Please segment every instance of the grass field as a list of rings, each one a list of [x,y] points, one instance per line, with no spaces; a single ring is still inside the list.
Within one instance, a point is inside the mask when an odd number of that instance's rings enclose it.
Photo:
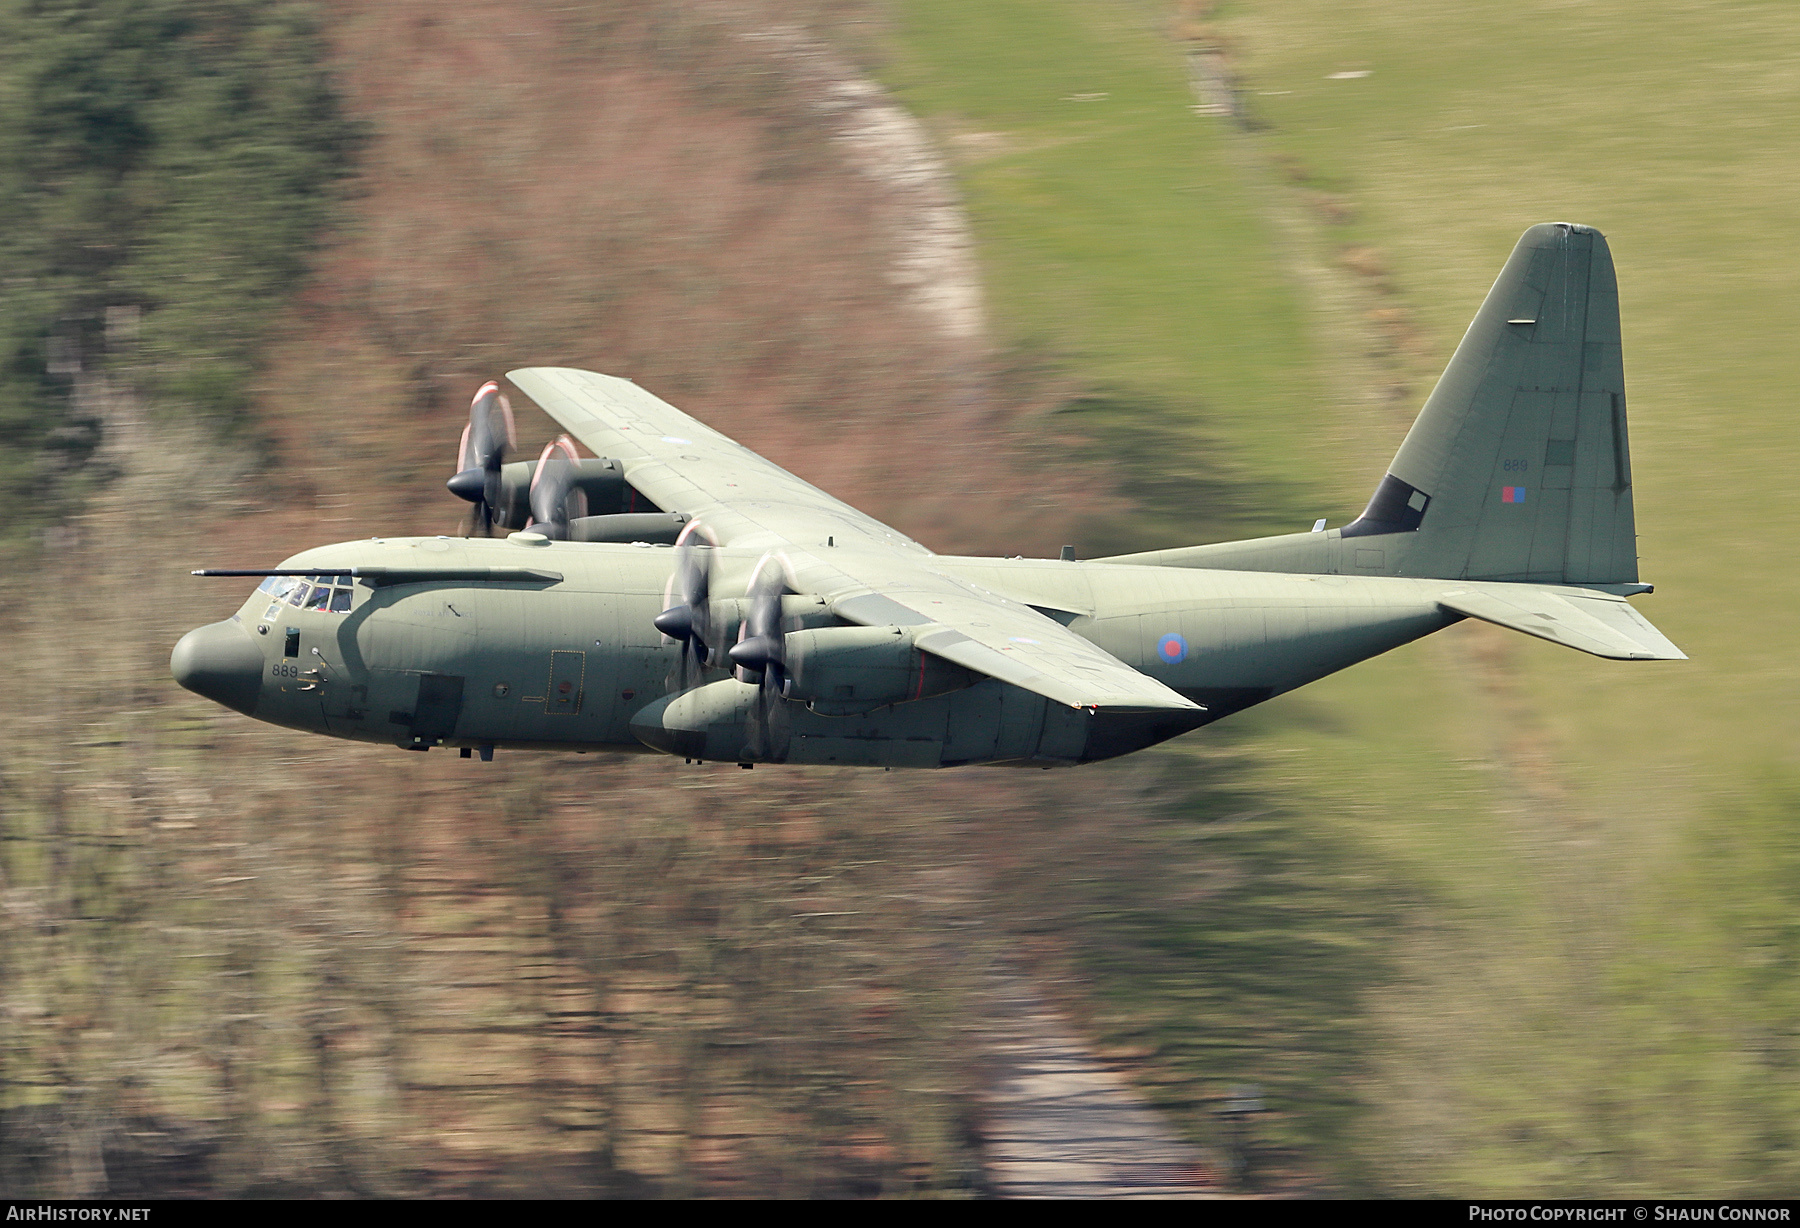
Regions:
[[[1179,61],[1154,28],[1154,10],[1132,3],[1030,3],[1014,0],[976,6],[923,0],[900,6],[899,52],[888,73],[903,100],[928,119],[961,168],[1001,342],[1076,373],[1093,393],[1078,415],[1145,484],[1155,483],[1154,516],[1136,527],[1158,539],[1181,540],[1169,522],[1181,517],[1247,533],[1288,531],[1324,499],[1331,467],[1311,428],[1324,404],[1299,290],[1271,243],[1272,225],[1246,188],[1224,130],[1196,121]],[[1230,490],[1219,479],[1242,475],[1261,491],[1260,503],[1219,509]]]
[[[1509,1148],[1484,1139],[1443,1170],[1466,1182],[1577,1173],[1624,1188],[1743,1189],[1793,1174],[1792,1027],[1763,993],[1792,994],[1784,942],[1733,929],[1729,918],[1781,899],[1754,864],[1778,864],[1792,839],[1792,809],[1770,777],[1793,763],[1797,723],[1792,636],[1794,503],[1782,477],[1800,439],[1786,406],[1800,249],[1791,227],[1800,189],[1780,119],[1795,103],[1800,35],[1786,6],[1770,3],[1461,6],[1416,0],[1407,4],[1238,4],[1225,16],[1277,149],[1305,163],[1361,206],[1345,241],[1380,244],[1421,327],[1446,354],[1517,232],[1537,220],[1583,220],[1609,232],[1620,272],[1642,570],[1660,591],[1639,606],[1695,658],[1672,668],[1617,668],[1528,641],[1511,646],[1504,685],[1478,679],[1462,707],[1463,747],[1535,741],[1532,753],[1495,756],[1507,776],[1496,818],[1524,884],[1526,934],[1500,941],[1481,962],[1539,1000],[1541,1026],[1507,1029],[1492,1018],[1459,1039],[1469,1056],[1449,1068],[1457,1093],[1529,1140]],[[1453,876],[1480,890],[1507,863],[1472,857],[1448,863]],[[1378,672],[1323,688],[1320,702],[1370,699]],[[1723,848],[1744,873],[1698,885],[1694,863],[1717,864]],[[1553,1154],[1573,1143],[1584,1163]]]
[[[1688,762],[1729,795],[1741,771],[1712,771],[1794,754],[1794,657],[1780,651],[1794,593],[1785,563],[1800,516],[1780,473],[1800,442],[1800,430],[1785,403],[1795,370],[1784,339],[1800,327],[1800,242],[1793,225],[1800,189],[1782,119],[1800,99],[1800,33],[1783,3],[1452,5],[1420,3],[1238,4],[1229,16],[1276,144],[1346,186],[1363,207],[1351,237],[1387,248],[1409,301],[1440,350],[1447,353],[1518,231],[1538,220],[1584,220],[1609,232],[1620,270],[1643,574],[1664,589],[1643,607],[1696,657],[1693,665],[1664,671],[1565,670],[1563,654],[1531,652],[1533,679],[1553,709],[1585,694],[1580,719],[1562,732],[1598,759],[1619,757],[1622,769],[1605,787],[1642,779],[1640,763]],[[1367,78],[1331,81],[1330,72],[1368,68]],[[1641,722],[1638,707],[1683,717]]]
[[[1589,222],[1609,233],[1620,271],[1643,575],[1660,589],[1638,605],[1695,658],[1670,666],[1614,664],[1468,625],[1239,718],[1255,779],[1326,843],[1351,845],[1422,900],[1382,942],[1390,973],[1360,997],[1364,1059],[1286,1086],[1325,1122],[1335,1095],[1361,1108],[1305,1136],[1346,1173],[1389,1191],[1707,1194],[1783,1188],[1796,1172],[1795,940],[1781,866],[1791,864],[1796,716],[1789,560],[1797,510],[1784,478],[1800,429],[1786,408],[1800,243],[1791,232],[1800,190],[1784,125],[1800,91],[1800,29],[1781,3],[1455,5],[1436,0],[1238,0],[1209,15],[1240,70],[1260,129],[1247,137],[1191,113],[1168,8],[1103,0],[970,6],[910,0],[890,80],[966,157],[962,174],[1002,335],[1064,355],[1098,386],[1129,391],[1215,437],[1236,476],[1290,481],[1273,506],[1337,498],[1319,514],[1353,512],[1361,474],[1390,454],[1405,424],[1379,402],[1330,395],[1362,363],[1345,303],[1309,291],[1300,271],[1313,252],[1355,249],[1387,271],[1385,308],[1410,320],[1420,344],[1398,360],[1415,383],[1445,359],[1520,231],[1544,219]],[[1098,968],[1115,1024],[1168,1032],[1169,966],[1125,959]],[[1159,490],[1199,461],[1161,451],[1132,455],[1132,478]],[[1323,191],[1342,206],[1299,239],[1278,218]],[[1272,1069],[1313,1042],[1270,1032],[1259,1057],[1240,1049],[1233,1062]],[[1162,1066],[1226,1075],[1164,1038]],[[1190,1048],[1217,1018],[1198,1008],[1187,1021]],[[1151,918],[1178,951],[1182,914]],[[1352,915],[1351,872],[1339,861],[1340,912]],[[1198,984],[1207,961],[1197,954],[1174,971]]]

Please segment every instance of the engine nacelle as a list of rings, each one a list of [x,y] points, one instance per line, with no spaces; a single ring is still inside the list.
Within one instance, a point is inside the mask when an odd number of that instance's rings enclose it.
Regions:
[[[656,544],[674,545],[690,518],[686,513],[618,513],[577,518],[569,522],[569,540],[582,542],[628,543],[641,541]]]
[[[744,760],[747,745],[749,724],[757,709],[758,687],[728,678],[689,690],[660,698],[631,716],[631,733],[646,745],[663,753],[701,760],[728,762]]]
[[[980,680],[980,675],[914,646],[913,629],[896,626],[877,627],[843,626],[791,632],[785,636],[785,697],[807,703],[814,711],[827,715],[849,715],[867,712],[882,706],[939,696],[968,687]]]
[[[598,518],[628,512],[654,513],[658,510],[625,482],[622,463],[614,459],[592,458],[576,461],[572,487],[584,494],[589,515]],[[507,529],[521,529],[531,520],[530,487],[539,462],[532,460],[505,463],[500,470],[501,493],[493,509],[496,526]],[[479,498],[479,481],[465,498]],[[609,536],[586,540],[621,540]],[[623,540],[658,540],[651,536]],[[478,480],[482,471],[471,470]]]

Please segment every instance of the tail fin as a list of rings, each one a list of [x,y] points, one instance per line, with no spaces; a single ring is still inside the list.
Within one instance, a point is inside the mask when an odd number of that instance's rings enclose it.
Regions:
[[[1593,585],[1636,584],[1637,572],[1616,280],[1604,235],[1590,227],[1559,223],[1533,226],[1519,241],[1363,514],[1341,529],[1116,557],[1107,561],[1173,566]]]
[[[1351,554],[1375,549],[1384,558],[1375,572],[1449,578],[1583,584],[1636,583],[1637,572],[1616,280],[1608,245],[1597,229],[1569,224],[1535,225],[1521,238],[1362,516],[1341,531],[1342,537],[1359,539],[1346,548],[1346,572],[1359,571]]]

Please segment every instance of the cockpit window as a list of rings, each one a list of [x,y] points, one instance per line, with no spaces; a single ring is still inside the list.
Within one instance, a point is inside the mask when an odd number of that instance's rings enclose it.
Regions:
[[[347,613],[354,604],[354,581],[349,578],[320,577],[316,583],[290,577],[270,576],[258,588],[258,593],[267,593],[271,600],[262,617],[266,621],[273,621],[284,606],[319,612]]]

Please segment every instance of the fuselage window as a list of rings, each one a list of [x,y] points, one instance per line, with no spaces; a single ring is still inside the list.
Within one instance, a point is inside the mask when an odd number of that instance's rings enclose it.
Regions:
[[[288,599],[288,605],[295,607],[302,607],[309,589],[306,584],[298,584]]]
[[[330,602],[330,611],[335,612],[346,612],[350,610],[352,604],[353,590],[349,588],[337,588],[332,591]]]
[[[309,595],[304,608],[311,610],[324,610],[328,608],[333,590],[327,586],[315,586]]]

